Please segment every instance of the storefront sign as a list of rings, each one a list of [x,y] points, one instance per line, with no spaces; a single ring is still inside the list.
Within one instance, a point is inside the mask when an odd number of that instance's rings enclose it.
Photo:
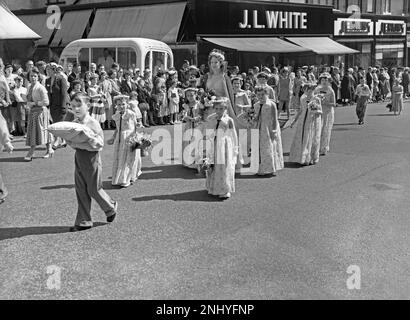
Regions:
[[[325,7],[304,5],[288,3],[262,3],[228,1],[217,1],[210,0],[206,1],[198,1],[195,8],[196,14],[197,34],[216,35],[233,35],[237,36],[244,35],[282,35],[319,34],[324,35],[329,34],[333,34],[333,13],[331,7]]]
[[[260,12],[257,10],[252,10],[252,24],[249,18],[249,11],[245,9],[243,12],[243,22],[239,22],[239,28],[243,29],[246,28],[265,29],[263,28],[274,29],[307,29],[307,12],[298,12],[276,11],[268,11]],[[258,17],[259,21],[263,20],[261,16],[265,16],[266,24],[258,24]]]
[[[342,36],[361,35],[361,36],[365,35],[372,36],[374,33],[374,23],[369,19],[348,19],[340,18],[335,21],[334,26],[334,36]]]
[[[406,36],[406,23],[405,21],[395,20],[380,20],[376,22],[376,35],[379,36],[392,36],[390,35]]]

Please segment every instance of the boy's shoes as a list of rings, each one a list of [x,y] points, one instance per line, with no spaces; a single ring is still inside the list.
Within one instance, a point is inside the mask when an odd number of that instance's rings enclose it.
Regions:
[[[117,214],[118,207],[118,203],[116,200],[114,203],[114,214],[112,216],[108,217],[107,216],[107,221],[108,223],[112,223],[115,219]]]
[[[69,231],[72,232],[78,232],[88,230],[92,228],[91,226],[86,226],[88,227],[83,226],[79,226],[75,225],[77,226],[70,227]]]

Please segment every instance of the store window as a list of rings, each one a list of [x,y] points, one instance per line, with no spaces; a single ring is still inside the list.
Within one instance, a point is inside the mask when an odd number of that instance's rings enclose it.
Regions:
[[[384,43],[382,44],[376,44],[376,64],[379,66],[388,67],[392,67],[403,66],[404,58],[404,43]]]
[[[117,53],[118,51],[118,57],[117,61],[120,66],[124,69],[128,69],[130,68],[135,69],[136,67],[136,53],[134,49],[130,48],[118,48]]]

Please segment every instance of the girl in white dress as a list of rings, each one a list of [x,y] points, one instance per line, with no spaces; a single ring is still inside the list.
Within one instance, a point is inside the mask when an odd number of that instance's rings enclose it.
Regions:
[[[199,151],[200,143],[198,140],[198,145],[192,149],[191,153],[187,148],[190,144],[197,140],[202,136],[199,127],[198,127],[201,120],[200,110],[201,108],[201,103],[197,99],[197,93],[198,89],[194,88],[187,88],[185,91],[185,95],[187,103],[183,104],[183,112],[182,110],[183,121],[185,121],[183,128],[183,136],[184,138],[182,142],[183,162],[184,166],[189,168],[198,169],[200,161],[201,154]],[[199,135],[196,140],[195,134]],[[186,149],[187,154],[184,153]]]
[[[321,134],[322,125],[321,114],[322,116],[321,98],[313,95],[316,85],[307,83],[304,87],[305,92],[300,100],[300,109],[293,122],[291,127],[293,127],[296,122],[297,128],[293,141],[290,152],[289,162],[298,163],[302,165],[313,165],[319,163],[319,154]]]
[[[226,109],[228,105],[226,99],[221,99],[214,102],[215,114],[208,117],[206,134],[206,137],[212,146],[208,154],[212,169],[208,172],[206,182],[206,188],[209,194],[216,196],[222,199],[229,199],[235,190],[235,167],[238,154],[238,140],[234,122],[232,118],[227,115]]]

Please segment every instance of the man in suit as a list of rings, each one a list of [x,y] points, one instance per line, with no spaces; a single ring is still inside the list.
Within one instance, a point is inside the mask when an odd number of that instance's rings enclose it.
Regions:
[[[125,71],[124,75],[124,79],[121,83],[121,85],[120,89],[121,93],[129,96],[132,91],[136,91],[137,89],[134,82],[132,81],[131,74],[129,71]]]
[[[69,94],[73,88],[73,81],[78,80],[82,81],[81,76],[81,66],[79,63],[75,63],[73,66],[73,71],[68,77],[68,82],[70,83]]]
[[[67,83],[63,77],[58,73],[57,74],[56,69],[52,68],[51,71],[51,77],[47,79],[47,83],[46,87],[49,91],[50,111],[51,116],[54,123],[63,121],[67,111],[66,107],[69,100],[68,95],[68,90]],[[66,145],[64,141],[60,137],[54,140],[53,149],[57,149],[58,148]]]

